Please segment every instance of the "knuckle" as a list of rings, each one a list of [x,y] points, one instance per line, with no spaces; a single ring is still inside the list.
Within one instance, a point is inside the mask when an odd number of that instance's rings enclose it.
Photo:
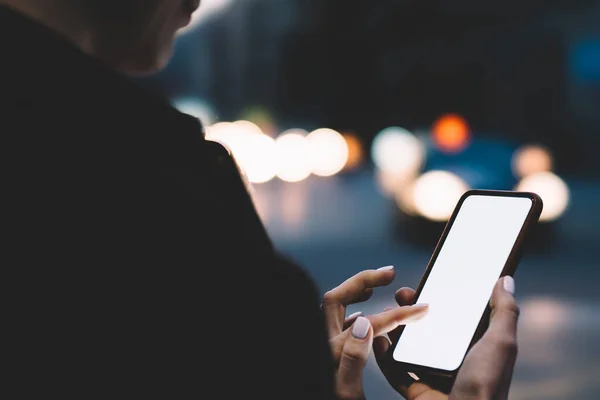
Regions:
[[[355,346],[345,346],[343,350],[342,358],[345,362],[345,365],[351,366],[357,365],[361,365],[367,361],[368,355],[363,351],[359,348]]]
[[[336,289],[333,289],[326,292],[323,297],[323,304],[328,304],[335,303],[336,301],[337,296]]]
[[[520,314],[520,309],[514,301],[508,301],[497,307],[496,309],[492,310],[492,314],[491,317],[494,318],[499,315],[504,315],[516,321],[518,321]]]
[[[490,389],[490,385],[487,378],[481,374],[474,374],[466,381],[461,383],[457,390],[460,394],[455,397],[450,398],[462,399],[483,400],[485,399],[488,400],[492,398]]]
[[[507,301],[504,308],[506,311],[512,314],[514,314],[514,316],[518,318],[520,314],[520,309],[519,307],[513,299]]]
[[[494,347],[498,348],[501,352],[509,354],[516,354],[518,350],[518,343],[516,337],[508,335],[502,334],[495,334],[490,337],[491,341]]]
[[[499,348],[504,352],[512,354],[516,353],[518,349],[518,346],[516,338],[510,337],[503,337],[499,339],[498,339],[496,343]]]
[[[512,314],[517,318],[520,314],[520,310],[513,298],[504,298],[498,305],[498,311],[500,311]]]
[[[336,390],[337,397],[341,400],[362,400],[365,398],[363,393],[362,390],[356,390],[346,386],[348,385],[338,385],[337,389]]]

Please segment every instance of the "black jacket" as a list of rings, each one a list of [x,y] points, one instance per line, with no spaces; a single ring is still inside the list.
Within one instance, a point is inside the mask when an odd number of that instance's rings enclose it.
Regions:
[[[3,360],[12,372],[4,380],[19,386],[20,395],[11,398],[31,398],[30,390],[61,398],[202,398],[317,399],[333,397],[333,367],[315,286],[302,270],[277,255],[231,157],[222,146],[204,140],[200,121],[174,110],[165,100],[146,92],[122,76],[83,54],[56,34],[6,8],[0,7],[0,132],[3,163],[2,180],[2,282],[5,313],[1,327],[5,334]]]

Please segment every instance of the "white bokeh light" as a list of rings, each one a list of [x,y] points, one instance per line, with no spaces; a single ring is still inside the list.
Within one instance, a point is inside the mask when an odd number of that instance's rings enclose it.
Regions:
[[[372,144],[371,153],[373,161],[378,168],[384,171],[398,175],[402,177],[413,176],[419,171],[424,161],[425,151],[423,142],[407,130],[399,127],[389,127],[378,133]]]
[[[535,193],[540,196],[543,202],[543,210],[539,221],[552,221],[557,219],[564,213],[568,206],[570,199],[570,192],[566,183],[559,177],[551,172],[539,172],[523,178],[517,186],[515,190]]]
[[[259,135],[263,134],[263,132],[259,126],[254,123],[250,121],[244,120],[239,120],[232,123],[237,127],[241,129],[244,133],[251,134],[259,134]]]
[[[276,150],[275,141],[270,137],[264,134],[250,134],[245,144],[240,161],[251,183],[264,183],[273,179],[276,174]]]
[[[538,145],[526,145],[517,149],[513,155],[512,162],[512,166],[513,172],[517,177],[522,178],[539,172],[552,171],[553,160],[549,150],[542,146]]]
[[[531,298],[524,301],[521,306],[522,324],[524,328],[531,330],[535,330],[539,333],[546,333],[549,331],[555,331],[561,328],[569,318],[571,311],[567,305],[555,299],[549,298]]]
[[[290,130],[283,133],[275,140],[276,166],[276,175],[282,180],[288,182],[299,182],[309,177],[311,173],[310,152],[310,147],[306,137],[307,131],[299,130]]]
[[[271,138],[263,133],[258,126],[248,121],[238,121],[234,122],[220,122],[206,128],[206,136],[207,140],[216,141],[226,146],[233,155],[251,183],[262,183],[267,182],[274,178],[276,172],[275,141]]]
[[[431,171],[422,175],[416,180],[412,189],[412,194],[416,211],[423,216],[434,221],[447,221],[452,214],[460,197],[469,190],[469,186],[458,176],[448,171]]]
[[[340,172],[347,163],[349,154],[349,149],[345,139],[339,132],[331,129],[322,128],[311,132],[306,138],[310,148],[310,157],[312,173],[316,175],[325,177],[332,176]]]
[[[205,127],[205,136],[206,140],[218,142],[223,145],[232,153],[239,139],[240,130],[231,122],[218,122],[218,123]]]

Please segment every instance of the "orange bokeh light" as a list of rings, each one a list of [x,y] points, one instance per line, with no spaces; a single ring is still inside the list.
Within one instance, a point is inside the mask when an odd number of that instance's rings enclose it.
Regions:
[[[470,136],[470,129],[465,119],[458,115],[454,114],[448,114],[439,118],[434,124],[432,129],[433,139],[435,143],[442,151],[449,152],[458,152],[464,149],[468,144]]]
[[[343,136],[347,144],[349,150],[348,159],[344,168],[346,170],[352,170],[358,167],[362,164],[364,154],[363,151],[363,147],[361,142],[356,135],[347,133],[346,132]]]

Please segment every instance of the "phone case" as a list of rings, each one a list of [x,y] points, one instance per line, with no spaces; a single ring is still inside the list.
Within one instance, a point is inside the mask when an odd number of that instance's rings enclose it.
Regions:
[[[462,205],[467,198],[474,195],[483,196],[489,196],[524,197],[532,200],[532,206],[521,229],[500,276],[513,275],[518,266],[528,234],[536,224],[541,214],[543,207],[542,199],[536,193],[507,191],[485,190],[470,190],[462,195],[442,233],[416,291],[414,303],[418,303],[418,298],[436,261],[442,247],[458,213]],[[408,372],[414,373],[424,380],[434,382],[437,387],[444,391],[448,391],[461,366],[452,372],[413,364],[399,362],[393,359],[393,352],[397,343],[393,343],[390,347],[387,355],[396,366]],[[468,349],[470,350],[475,343],[481,338],[488,326],[491,309],[488,305],[479,323]]]

